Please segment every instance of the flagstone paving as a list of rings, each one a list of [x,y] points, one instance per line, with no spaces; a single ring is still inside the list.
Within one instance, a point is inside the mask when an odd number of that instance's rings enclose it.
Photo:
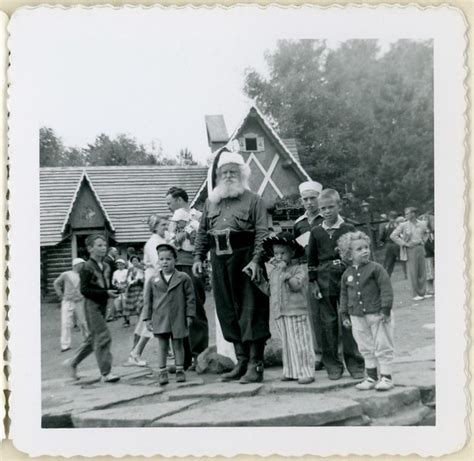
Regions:
[[[264,383],[242,385],[238,382],[222,383],[216,375],[212,382],[207,382],[188,371],[188,382],[179,384],[173,381],[173,374],[168,385],[160,387],[155,380],[137,383],[137,379],[150,379],[157,374],[152,369],[128,370],[117,384],[81,384],[68,379],[43,382],[43,427],[135,427],[150,426],[159,427],[281,426],[359,425],[397,425],[434,424],[434,361],[407,364],[406,371],[396,371],[397,386],[388,392],[378,392],[374,390],[363,392],[356,390],[354,386],[358,381],[346,376],[336,381],[330,381],[324,371],[317,372],[315,383],[300,386],[297,382],[281,382],[281,368],[271,368],[265,371]],[[396,367],[404,368],[400,362]]]
[[[155,341],[147,347],[145,357],[151,367],[123,366],[130,350],[130,336],[125,335],[120,325],[109,324],[113,338],[114,372],[122,378],[118,383],[106,384],[101,382],[93,355],[79,367],[80,381],[75,381],[68,377],[66,370],[58,365],[74,352],[58,353],[59,320],[42,317],[42,427],[115,427],[236,426],[292,426],[435,425],[435,366],[434,329],[422,326],[434,322],[433,298],[413,305],[408,291],[398,291],[394,312],[397,328],[395,332],[396,357],[393,369],[395,388],[384,393],[373,390],[364,393],[353,388],[357,382],[346,373],[340,380],[330,381],[324,371],[316,372],[316,381],[308,385],[281,381],[282,367],[266,368],[264,383],[244,385],[235,382],[221,383],[218,375],[187,372],[187,383],[176,383],[174,374],[170,374],[170,383],[166,386],[159,386],[158,381]],[[46,316],[58,315],[56,308],[49,307]],[[72,337],[77,344],[81,339],[77,331]],[[208,311],[208,317],[213,319],[213,313]]]
[[[320,426],[332,422],[362,416],[362,407],[353,401],[315,394],[304,395],[298,394],[290,397],[279,395],[267,395],[251,397],[233,398],[214,403],[212,402],[205,406],[205,411],[199,407],[183,411],[155,421],[152,426],[177,427],[184,426],[189,427],[204,426],[208,427],[231,426]]]
[[[153,404],[137,405],[128,409],[128,411],[124,411],[124,407],[117,407],[109,409],[84,412],[80,412],[72,414],[72,422],[74,426],[79,428],[96,427],[140,427],[152,425],[155,420],[172,414],[188,408],[201,401],[197,399],[188,399],[188,400],[177,402],[159,402],[159,404]]]

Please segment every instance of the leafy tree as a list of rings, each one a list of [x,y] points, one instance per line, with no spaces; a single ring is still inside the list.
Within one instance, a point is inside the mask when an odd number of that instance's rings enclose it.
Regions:
[[[54,167],[63,165],[65,149],[62,141],[51,128],[42,127],[39,134],[40,152],[40,167]]]
[[[178,156],[178,164],[182,166],[195,165],[198,163],[194,160],[192,152],[186,147],[187,148],[180,149]]]
[[[63,166],[86,166],[86,160],[85,155],[82,149],[80,149],[73,147],[67,147],[64,152]]]
[[[89,144],[84,151],[87,163],[87,165],[98,166],[140,165],[155,165],[159,164],[159,160],[153,155],[147,152],[145,148],[142,144],[138,144],[136,140],[124,134],[120,134],[114,140],[104,134],[100,134],[95,140],[94,144]]]
[[[409,203],[425,208],[433,202],[433,104],[432,43],[403,40],[394,43],[386,53],[382,54],[376,40],[348,40],[336,48],[328,48],[325,42],[320,40],[279,41],[275,51],[265,56],[269,70],[269,77],[265,78],[252,69],[247,70],[244,87],[246,94],[254,99],[283,137],[297,137],[302,164],[312,177],[321,181],[325,186],[352,193],[361,199],[374,196],[374,205],[380,209],[401,208]]]

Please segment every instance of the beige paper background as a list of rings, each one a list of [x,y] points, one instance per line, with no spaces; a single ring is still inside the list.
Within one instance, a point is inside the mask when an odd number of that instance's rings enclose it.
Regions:
[[[6,235],[5,230],[7,204],[5,200],[7,196],[6,172],[7,168],[6,137],[6,62],[7,58],[6,47],[6,26],[8,18],[4,14],[0,14],[0,85],[2,96],[0,115],[1,119],[0,130],[1,165],[0,184],[2,195],[0,202],[0,220],[2,224],[1,237],[2,241],[0,257],[1,264],[0,269],[3,275],[6,269],[5,256]],[[243,1],[239,3],[282,4],[288,4],[299,5],[307,3],[326,6],[337,4],[342,5],[348,4],[355,5],[377,5],[381,4],[402,5],[415,4],[425,7],[449,4],[460,9],[464,14],[468,23],[468,39],[470,44],[466,64],[471,70],[468,76],[466,84],[468,88],[467,97],[471,100],[474,80],[472,72],[473,58],[473,45],[474,37],[472,29],[474,21],[474,0],[428,1],[386,1],[382,2],[371,0],[366,1],[336,2],[325,0],[317,1],[301,1],[253,2]],[[471,209],[474,202],[474,189],[472,185],[474,165],[472,151],[472,137],[466,132],[465,172],[468,186],[466,193],[467,202],[465,220],[467,231],[465,252],[470,270],[466,277],[468,281],[468,308],[470,312],[473,305],[472,275],[474,271],[474,238],[472,228],[473,217]],[[180,0],[156,2],[152,1],[90,1],[84,0],[48,1],[0,0],[0,12],[5,12],[9,17],[18,7],[46,4],[62,5],[66,6],[79,4],[87,6],[100,5],[152,5],[158,3],[165,5],[184,5],[188,4],[203,5],[211,5],[217,3],[225,5],[230,5],[237,2],[225,0],[219,2],[201,1],[184,1]],[[473,416],[473,405],[474,383],[470,372],[470,421],[465,421],[469,426],[469,441],[463,450],[443,458],[451,460],[469,460],[474,459],[474,445],[472,440]],[[25,459],[29,457],[15,449],[10,440],[2,440],[0,453],[1,459],[10,460]],[[8,387],[4,378],[5,338],[2,334],[2,391]],[[469,130],[471,134],[474,127],[472,106],[469,102],[467,113]],[[3,306],[7,305],[5,277],[0,276],[0,291],[3,296]],[[0,418],[4,421],[4,391],[0,397]],[[474,355],[474,348],[471,340],[469,346],[469,361],[472,369],[472,362]],[[471,313],[469,320],[471,335],[474,331],[474,318]],[[393,456],[383,456],[377,458],[385,460],[400,458]],[[4,310],[0,316],[0,325],[3,332]],[[62,459],[59,457],[44,457],[37,458],[45,460]],[[4,438],[5,434],[2,423],[0,430],[0,437]],[[238,460],[253,459],[249,456],[238,456]],[[124,456],[123,460],[139,459],[131,456]],[[409,456],[404,459],[419,459],[419,456]],[[468,357],[466,353],[466,373],[468,373]],[[351,456],[350,459],[365,458],[361,456]],[[111,457],[96,457],[97,460],[107,459]],[[318,458],[315,456],[303,457],[309,459]],[[72,457],[71,460],[78,460],[82,457]],[[342,457],[335,456],[330,459],[342,459]],[[222,456],[215,459],[224,459]],[[282,457],[272,457],[276,459]]]

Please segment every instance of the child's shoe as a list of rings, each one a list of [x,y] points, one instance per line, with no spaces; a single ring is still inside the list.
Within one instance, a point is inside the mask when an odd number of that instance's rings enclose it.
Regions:
[[[169,380],[168,379],[168,373],[166,369],[164,370],[160,370],[159,375],[159,383],[160,385],[164,385],[168,384]]]
[[[424,299],[424,296],[416,296],[412,298],[414,299],[412,300],[416,301],[420,301]]]
[[[378,391],[387,391],[393,388],[394,384],[392,379],[385,376],[382,376],[379,382],[375,385],[375,389]]]
[[[120,377],[111,373],[108,374],[103,376],[102,376],[101,380],[105,383],[112,383],[116,382],[120,380]]]
[[[147,366],[147,362],[143,360],[142,360],[137,356],[133,354],[130,354],[126,364],[128,365],[132,365],[141,367],[145,367]]]
[[[362,390],[362,391],[374,389],[375,388],[377,383],[375,382],[377,381],[372,378],[368,377],[365,380],[355,386],[358,390]]]
[[[314,377],[306,377],[304,378],[299,378],[298,380],[298,384],[304,385],[312,383],[316,380],[315,379]]]
[[[183,369],[177,369],[176,372],[176,382],[180,383],[185,382],[186,382],[186,377],[185,373]]]
[[[295,381],[296,379],[297,378],[292,378],[284,376],[283,375],[280,379],[280,381],[285,382],[291,381]]]

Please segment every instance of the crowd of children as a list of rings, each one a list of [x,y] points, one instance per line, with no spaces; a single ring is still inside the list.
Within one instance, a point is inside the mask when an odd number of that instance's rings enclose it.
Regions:
[[[283,381],[294,380],[303,385],[313,383],[316,369],[326,368],[329,379],[340,380],[345,367],[355,380],[357,389],[385,391],[393,388],[392,365],[394,356],[392,307],[393,293],[390,278],[397,259],[404,259],[400,251],[406,252],[407,266],[415,301],[431,296],[434,289],[434,227],[430,217],[419,220],[414,208],[405,209],[406,220],[397,223],[397,213],[389,212],[389,221],[380,230],[380,241],[385,249],[384,265],[375,262],[370,237],[345,221],[341,215],[341,198],[334,189],[325,189],[318,193],[317,211],[306,216],[316,220],[306,229],[300,219],[297,228],[310,233],[305,240],[290,232],[272,233],[263,242],[268,278],[255,280],[259,289],[268,296],[282,343]],[[130,326],[130,315],[138,315],[132,350],[127,362],[132,365],[147,366],[141,356],[150,338],[157,337],[158,346],[159,383],[164,386],[168,381],[167,361],[171,344],[176,367],[176,382],[185,382],[185,343],[196,316],[196,292],[192,276],[176,268],[179,249],[191,252],[198,224],[184,208],[174,212],[170,225],[168,217],[155,215],[149,218],[150,237],[144,247],[143,263],[135,252],[128,252],[128,261],[117,257],[117,251],[108,253],[105,238],[99,234],[88,236],[86,243],[90,257],[87,262],[77,257],[73,262],[73,269],[63,274],[55,281],[54,286],[62,301],[61,351],[70,349],[73,314],[77,316],[84,340],[74,357],[65,363],[73,377],[77,377],[77,365],[94,350],[104,382],[116,382],[119,378],[111,373],[110,334],[107,327],[105,313],[110,320],[122,315],[125,326]],[[319,325],[319,333],[315,334],[314,323]],[[111,274],[112,263],[117,267]],[[310,307],[315,301],[317,310]]]

